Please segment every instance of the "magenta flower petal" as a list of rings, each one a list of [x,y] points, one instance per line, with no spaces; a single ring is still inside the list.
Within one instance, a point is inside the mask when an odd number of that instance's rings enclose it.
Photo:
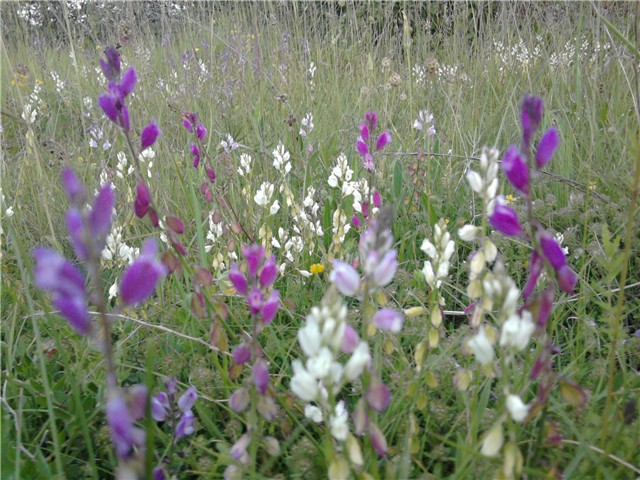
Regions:
[[[241,343],[234,351],[232,356],[235,364],[240,365],[245,363],[250,360],[251,356],[251,350],[249,346],[245,343]]]
[[[106,95],[101,95],[98,100],[98,104],[101,108],[105,114],[112,122],[116,122],[119,113],[115,105],[113,100],[110,96]]]
[[[537,168],[540,169],[544,167],[553,157],[556,150],[559,144],[559,136],[556,127],[550,127],[543,135],[538,145],[535,156]]]
[[[361,137],[365,142],[369,140],[369,129],[366,123],[360,123],[359,127],[360,129],[360,135]]]
[[[125,132],[129,132],[130,128],[130,122],[128,109],[127,107],[123,105],[119,116],[118,117],[118,123]]]
[[[138,181],[136,188],[136,195],[134,203],[134,211],[137,217],[142,218],[146,215],[149,210],[151,199],[151,195],[149,190],[147,186],[143,181]]]
[[[531,139],[535,133],[540,124],[544,107],[543,101],[540,97],[525,95],[521,108],[521,118],[523,130],[523,141],[525,149],[528,149]]]
[[[249,275],[253,277],[257,274],[258,268],[261,262],[263,261],[265,253],[265,249],[261,245],[255,244],[251,246],[247,246],[243,247],[243,254],[246,260],[249,267]]]
[[[367,402],[372,409],[378,412],[382,412],[385,411],[389,404],[391,399],[391,395],[387,386],[378,378],[374,378],[371,382],[367,390],[366,396]]]
[[[247,303],[249,307],[250,313],[253,315],[257,315],[261,313],[264,303],[264,299],[261,291],[257,288],[253,288],[247,297]]]
[[[523,290],[523,296],[525,300],[529,298],[533,292],[537,283],[537,281],[541,273],[544,264],[543,259],[538,252],[534,250],[532,254],[531,258],[529,262],[529,275],[527,281]]]
[[[131,264],[125,271],[122,277],[120,285],[120,295],[125,305],[133,305],[138,304],[145,300],[155,291],[158,281],[166,275],[167,271],[163,263],[155,258],[156,245],[154,240],[150,239],[145,244],[142,255]],[[153,254],[148,253],[152,250]]]
[[[391,137],[390,132],[386,131],[382,133],[381,133],[378,138],[376,143],[376,147],[378,151],[384,149],[387,144],[391,142]]]
[[[271,292],[270,296],[263,306],[262,313],[262,319],[264,324],[270,324],[274,318],[276,314],[279,309],[280,303],[279,296],[279,291],[275,290]]]
[[[110,46],[105,49],[106,60],[100,58],[100,64],[103,72],[107,80],[113,81],[117,81],[120,74],[121,68],[120,57],[119,53],[116,48]]]
[[[183,124],[184,128],[190,132],[194,131],[193,130],[193,126],[191,122],[189,120],[185,119],[183,122]]]
[[[242,295],[246,295],[247,291],[247,282],[245,277],[239,269],[237,263],[233,263],[230,271],[228,277],[234,287],[238,293]]]
[[[210,182],[213,183],[215,182],[216,178],[216,174],[213,168],[209,166],[205,166],[205,171]]]
[[[384,435],[377,425],[371,421],[369,424],[369,437],[371,441],[373,447],[376,452],[379,456],[385,456],[388,451],[388,446]]]
[[[106,412],[106,416],[110,431],[113,444],[119,457],[125,459],[129,457],[132,452],[135,442],[135,435],[133,421],[124,397],[119,393],[112,393],[107,401]]]
[[[517,147],[511,146],[506,152],[502,162],[502,167],[508,179],[515,189],[525,195],[529,195],[529,176],[528,165],[519,155]]]
[[[202,141],[203,141],[207,133],[207,130],[202,123],[198,123],[197,127],[196,128],[196,136]]]
[[[86,300],[80,296],[68,296],[56,295],[52,301],[53,305],[59,310],[61,314],[77,332],[84,336],[90,335],[91,327],[91,321]]]
[[[66,193],[73,204],[80,205],[86,201],[87,194],[85,188],[79,180],[73,170],[67,167],[65,167],[62,172],[62,178]]]
[[[333,265],[333,269],[329,277],[330,281],[335,284],[338,289],[343,295],[350,296],[354,295],[359,290],[360,282],[359,276],[355,269],[347,263],[339,260],[334,260]]]
[[[576,273],[571,270],[566,264],[558,269],[557,273],[557,277],[559,288],[564,292],[568,294],[573,294],[578,280]]]
[[[346,325],[344,333],[342,342],[340,348],[342,352],[347,353],[352,353],[355,349],[359,342],[359,338],[355,330],[351,325]]]
[[[111,229],[114,204],[115,200],[114,193],[110,185],[105,185],[98,193],[94,200],[90,216],[91,233],[99,240],[98,250],[102,250],[104,245],[100,244],[109,233]]]
[[[158,422],[164,421],[167,417],[168,413],[168,399],[165,392],[161,392],[156,396],[151,398],[151,414],[153,419]]]
[[[508,206],[499,204],[495,207],[494,212],[490,218],[490,223],[495,229],[508,236],[518,236],[522,234],[522,228],[518,219],[517,213]]]
[[[537,326],[543,329],[545,329],[550,315],[553,308],[553,305],[555,294],[553,287],[547,289],[540,294],[538,306],[538,311]]]
[[[80,214],[77,209],[73,208],[66,213],[66,219],[67,229],[71,238],[75,253],[79,260],[86,261],[88,257],[88,250],[85,241],[84,225]]]
[[[157,138],[161,133],[161,131],[158,127],[157,122],[154,118],[143,130],[141,133],[141,150],[144,150],[154,144]]]
[[[365,114],[365,119],[370,133],[374,130],[377,125],[377,114],[374,112],[369,112]]]
[[[137,80],[137,76],[134,67],[130,67],[123,75],[120,84],[120,91],[123,97],[127,96],[134,90]]]
[[[252,375],[253,381],[258,390],[260,394],[264,394],[269,384],[269,372],[266,363],[260,359],[255,364],[253,368]]]
[[[271,256],[264,264],[259,277],[259,283],[262,288],[267,288],[273,284],[278,273],[278,269],[276,263],[275,255],[271,255]]]
[[[34,267],[34,283],[37,288],[41,290],[46,290],[65,297],[83,297],[85,294],[85,282],[83,277],[79,270],[66,259],[53,250],[44,248],[36,248],[33,253],[36,263]]]
[[[377,191],[376,190],[373,194],[373,203],[374,207],[379,208],[381,207],[382,201],[381,194]]]
[[[368,154],[368,147],[364,140],[360,137],[361,138],[358,138],[356,146],[358,151],[360,155],[364,156]]]
[[[557,270],[566,265],[566,257],[560,245],[554,238],[543,232],[540,236],[540,243],[543,253],[555,270]]]
[[[383,330],[388,330],[395,333],[400,331],[403,325],[404,317],[401,313],[395,310],[387,308],[383,308],[374,314],[373,319],[374,324],[379,328]]]

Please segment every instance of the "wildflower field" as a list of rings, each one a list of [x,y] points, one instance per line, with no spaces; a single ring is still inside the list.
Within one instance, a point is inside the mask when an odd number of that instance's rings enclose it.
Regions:
[[[116,478],[385,479],[640,479],[640,212],[640,3],[488,2],[97,2],[75,1],[1,3],[1,384],[1,477],[8,479]]]

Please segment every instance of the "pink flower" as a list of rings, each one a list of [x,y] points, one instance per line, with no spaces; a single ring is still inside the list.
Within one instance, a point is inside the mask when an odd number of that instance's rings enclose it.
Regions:
[[[138,304],[145,300],[155,291],[158,281],[167,274],[166,268],[162,262],[156,259],[157,247],[155,240],[149,238],[142,248],[142,253],[125,271],[122,277],[120,285],[120,295],[122,300],[125,305],[133,305]]]
[[[154,144],[157,138],[161,133],[160,129],[158,128],[157,123],[154,118],[143,130],[141,134],[141,150],[144,150]]]

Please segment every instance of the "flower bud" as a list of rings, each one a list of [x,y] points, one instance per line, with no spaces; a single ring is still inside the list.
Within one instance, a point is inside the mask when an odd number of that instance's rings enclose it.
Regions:
[[[502,162],[502,167],[509,181],[515,189],[524,195],[529,195],[529,176],[528,165],[519,155],[517,147],[511,146],[506,152]]]
[[[350,296],[354,295],[358,291],[360,284],[360,279],[355,269],[347,263],[338,260],[334,260],[333,265],[333,269],[329,277],[330,281],[335,284],[338,289],[343,295]]]
[[[495,229],[508,236],[518,236],[522,234],[522,229],[516,212],[506,205],[498,204],[495,208],[493,213],[489,219],[491,224]]]
[[[559,136],[556,127],[552,127],[543,134],[537,147],[535,159],[537,168],[542,169],[552,158],[559,144]]]
[[[141,150],[144,150],[154,144],[157,138],[161,133],[160,129],[158,127],[157,122],[154,118],[141,132]]]
[[[404,319],[402,314],[395,310],[388,308],[383,308],[377,312],[373,317],[373,323],[379,328],[383,330],[388,330],[392,332],[396,333],[400,331],[402,327]]]

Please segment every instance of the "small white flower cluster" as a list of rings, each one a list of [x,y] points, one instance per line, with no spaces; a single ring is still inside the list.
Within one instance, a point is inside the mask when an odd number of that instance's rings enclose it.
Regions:
[[[426,83],[426,72],[424,66],[417,64],[413,66],[412,71],[412,75],[415,79],[416,83],[420,86],[424,86]]]
[[[466,173],[466,177],[471,189],[483,199],[487,209],[485,214],[490,215],[493,213],[493,200],[495,199],[498,187],[498,180],[497,176],[499,167],[498,162],[499,151],[495,148],[491,148],[483,147],[480,159],[480,173],[470,169]],[[470,241],[476,237],[469,235],[470,239],[464,238],[462,240]]]
[[[312,253],[315,247],[315,237],[324,236],[324,231],[322,227],[320,219],[318,217],[318,213],[320,206],[315,200],[316,189],[312,187],[308,187],[307,191],[307,195],[303,201],[303,208],[299,208],[296,204],[292,205],[292,209],[293,219],[295,223],[293,230],[295,233],[303,238],[303,243],[307,246],[310,253]]]
[[[52,78],[56,85],[56,90],[58,94],[62,93],[65,87],[65,82],[60,79],[60,77],[56,71],[51,71],[50,74],[51,78]]]
[[[307,137],[310,132],[314,130],[313,116],[311,112],[308,112],[305,116],[301,121],[301,127],[299,131],[299,134],[303,137]]]
[[[454,252],[455,244],[447,230],[446,220],[442,219],[434,226],[434,239],[435,245],[425,238],[420,248],[431,260],[425,261],[422,271],[429,286],[433,289],[439,289],[443,279],[448,276],[450,265],[450,259]]]
[[[307,71],[307,74],[309,82],[310,89],[313,90],[315,86],[315,73],[316,75],[317,68],[314,62],[310,62],[310,65]]]
[[[153,160],[156,154],[154,150],[150,146],[143,151],[139,154],[138,158],[142,165],[146,163],[147,169],[147,174],[148,178],[152,178],[152,174]]]
[[[268,182],[263,182],[260,187],[257,191],[254,197],[254,201],[261,207],[266,208],[269,204],[273,195],[274,191],[274,185]],[[277,199],[270,205],[269,211],[271,215],[275,215],[281,207]]]
[[[124,152],[119,152],[117,155],[118,162],[116,168],[116,175],[122,179],[126,176],[124,175],[128,176],[132,174],[134,170],[133,165],[128,165],[128,161],[126,156]]]
[[[205,251],[212,256],[212,268],[216,271],[222,271],[227,269],[229,262],[237,261],[238,257],[235,251],[219,241],[226,231],[223,219],[218,212],[211,211],[208,217],[209,228],[206,235]]]
[[[37,81],[34,85],[34,89],[28,98],[28,102],[23,105],[22,119],[30,125],[34,123],[38,114],[38,107],[42,107],[43,103],[39,96],[41,90],[41,86]]]
[[[122,226],[115,226],[106,238],[106,243],[105,247],[101,253],[102,262],[103,266],[107,266],[111,267],[116,266],[122,267],[131,264],[135,258],[139,257],[139,248],[129,246],[122,238]]]
[[[278,237],[273,237],[269,240],[272,246],[277,249],[282,249],[282,254],[288,263],[294,263],[295,259],[293,255],[301,253],[304,247],[304,243],[302,238],[299,234],[291,235],[281,227],[278,230]],[[282,262],[280,265],[280,272],[283,273],[286,267],[286,263]],[[261,236],[262,234],[262,228],[261,230]]]
[[[354,171],[349,166],[347,158],[345,154],[341,153],[336,161],[336,165],[334,166],[328,179],[328,183],[331,187],[340,189],[343,197],[353,196],[353,209],[355,212],[362,213],[362,203],[363,198],[368,198],[370,193],[367,180],[364,177],[357,181],[352,180]],[[336,215],[334,212],[334,223],[335,225]],[[374,215],[377,210],[373,209]]]
[[[348,435],[347,412],[342,402],[337,402],[335,406],[329,404],[330,399],[335,400],[343,387],[360,376],[371,361],[368,343],[358,339],[357,334],[346,322],[347,308],[337,293],[332,289],[323,300],[321,307],[313,307],[306,319],[305,325],[298,331],[298,341],[307,359],[305,363],[299,359],[294,360],[292,364],[294,374],[291,380],[291,391],[304,402],[308,402],[305,408],[305,416],[318,424],[327,418],[332,436],[339,441],[345,441]],[[338,360],[343,353],[351,355],[344,364]]]
[[[251,172],[252,168],[252,156],[246,153],[242,153],[240,156],[240,166],[237,170],[239,175],[242,177],[248,176]]]
[[[290,153],[286,150],[282,142],[279,142],[278,146],[274,149],[272,153],[274,157],[273,166],[285,176],[291,171]]]
[[[2,192],[2,188],[0,186],[0,211],[4,218],[9,218],[14,215],[14,211],[12,206],[7,206],[5,202],[5,197]],[[2,227],[2,221],[0,221],[0,248],[2,245],[2,236],[4,235],[4,231]],[[0,250],[0,258],[2,257],[2,253]]]

